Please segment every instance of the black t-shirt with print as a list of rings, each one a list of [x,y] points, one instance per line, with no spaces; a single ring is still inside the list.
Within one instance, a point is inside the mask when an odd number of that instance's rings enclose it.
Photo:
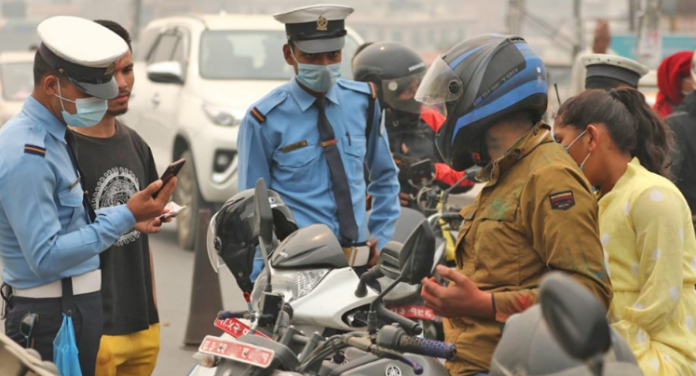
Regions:
[[[132,229],[121,237],[113,246],[101,254],[102,282],[102,292],[104,312],[104,335],[124,335],[148,329],[150,324],[158,323],[159,319],[153,296],[153,280],[151,270],[149,243],[147,235]],[[78,162],[85,177],[84,186],[92,206],[95,210],[127,203],[132,195],[143,189],[158,178],[151,150],[145,141],[134,131],[117,121],[115,134],[108,138],[97,138],[76,134]]]

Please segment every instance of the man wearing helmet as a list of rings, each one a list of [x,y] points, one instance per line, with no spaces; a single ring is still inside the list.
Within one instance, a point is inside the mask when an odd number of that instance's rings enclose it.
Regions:
[[[477,164],[483,167],[476,179],[487,182],[473,204],[462,210],[463,223],[456,250],[457,271],[438,266],[438,273],[454,282],[447,287],[438,286],[433,280],[424,280],[422,295],[427,305],[444,318],[446,340],[457,344],[457,359],[446,364],[451,375],[475,375],[488,372],[493,351],[501,336],[501,327],[511,315],[523,311],[535,303],[541,276],[552,270],[563,270],[589,289],[607,307],[611,299],[612,289],[603,262],[603,254],[598,235],[597,206],[589,184],[565,150],[553,141],[549,126],[540,121],[547,105],[546,68],[522,38],[497,35],[485,35],[461,42],[433,63],[419,88],[416,98],[426,103],[441,103],[446,107],[447,119],[438,134],[438,146],[446,162],[456,170],[462,170]]]
[[[391,152],[400,167],[401,201],[402,206],[414,206],[414,189],[409,182],[412,176],[409,172],[411,164],[428,159],[434,163],[433,180],[438,185],[449,187],[464,177],[465,172],[456,171],[442,161],[435,144],[435,135],[446,118],[431,106],[424,106],[415,100],[415,93],[427,70],[425,62],[415,51],[402,44],[394,42],[380,42],[369,45],[358,54],[353,62],[354,79],[357,81],[370,82],[375,86],[381,107],[384,111],[385,125],[389,139]],[[470,180],[464,180],[454,193],[461,193],[469,190],[475,183]]]

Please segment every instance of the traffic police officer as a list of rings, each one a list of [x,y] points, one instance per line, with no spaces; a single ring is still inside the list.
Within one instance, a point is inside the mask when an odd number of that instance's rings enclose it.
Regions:
[[[586,69],[585,89],[600,89],[607,90],[616,89],[622,87],[630,87],[637,89],[640,78],[644,76],[648,73],[649,69],[645,66],[633,60],[620,56],[605,54],[591,54],[583,57],[582,62]]]
[[[390,154],[387,135],[380,123],[380,112],[372,85],[339,79],[345,31],[344,20],[354,10],[350,7],[331,5],[317,5],[292,10],[274,15],[275,19],[285,24],[288,43],[282,47],[286,62],[294,67],[295,77],[271,92],[252,106],[242,122],[238,140],[239,162],[239,191],[252,188],[258,178],[264,178],[270,189],[277,191],[290,208],[300,227],[320,223],[328,225],[337,236],[352,266],[364,266],[371,254],[369,265],[375,263],[379,248],[391,239],[399,213],[397,169]],[[370,181],[367,192],[372,198],[372,211],[368,222],[366,218],[366,186],[363,165],[370,170]]]
[[[41,23],[37,30],[42,42],[37,51],[34,65],[35,87],[20,113],[6,124],[0,132],[0,257],[2,261],[3,296],[6,306],[5,330],[8,336],[25,347],[34,347],[45,360],[53,360],[53,341],[62,323],[62,313],[72,314],[82,374],[93,376],[102,328],[102,306],[100,288],[99,254],[136,225],[161,214],[174,189],[175,179],[167,184],[155,200],[151,197],[163,184],[157,181],[132,197],[127,204],[92,212],[83,192],[73,136],[65,126],[88,127],[97,124],[106,112],[107,100],[118,96],[118,87],[112,76],[117,61],[128,49],[122,38],[99,24],[76,17],[52,17]]]

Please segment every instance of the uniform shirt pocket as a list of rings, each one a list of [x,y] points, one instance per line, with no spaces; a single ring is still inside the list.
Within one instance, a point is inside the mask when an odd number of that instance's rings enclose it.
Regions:
[[[277,150],[274,154],[274,160],[277,167],[274,171],[274,179],[278,181],[284,186],[304,191],[317,186],[319,183],[320,172],[317,164],[319,154],[321,151],[320,147],[315,145],[311,145],[288,151]]]
[[[359,136],[347,134],[342,139],[344,153],[345,157],[343,158],[345,171],[351,183],[359,186],[365,181],[365,170],[364,166],[366,153],[366,140],[364,136]]]
[[[63,231],[67,232],[71,232],[75,230],[73,227],[77,226],[78,230],[83,224],[76,223],[79,216],[84,215],[84,210],[82,209],[83,195],[80,185],[78,185],[62,192],[58,193],[58,201],[61,207],[58,212]]]
[[[486,282],[497,286],[506,285],[518,285],[520,280],[519,260],[520,262],[520,242],[524,241],[516,224],[516,219],[518,208],[518,202],[494,202],[481,211],[479,217],[479,224],[476,230],[476,244],[473,256],[477,275],[484,276]]]

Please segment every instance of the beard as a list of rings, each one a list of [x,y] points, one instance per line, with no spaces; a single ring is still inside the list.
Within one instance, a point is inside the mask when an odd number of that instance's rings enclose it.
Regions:
[[[127,107],[113,110],[110,109],[106,112],[111,116],[116,117],[121,116],[127,113],[128,111],[128,107],[126,106]]]

